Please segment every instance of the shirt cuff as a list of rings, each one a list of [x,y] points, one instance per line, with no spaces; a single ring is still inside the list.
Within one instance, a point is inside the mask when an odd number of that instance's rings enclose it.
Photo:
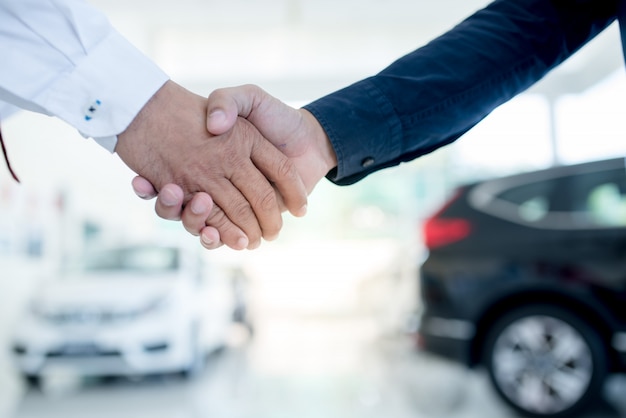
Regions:
[[[103,137],[97,137],[93,138],[95,142],[111,153],[115,153],[115,148],[117,144],[117,139],[118,141],[117,135],[113,136]]]
[[[47,110],[76,128],[83,136],[93,138],[110,151],[114,150],[117,135],[125,130],[147,102],[168,79],[167,75],[155,64],[118,33],[113,31],[87,54],[72,71],[61,77],[46,91],[42,102]]]
[[[371,173],[388,166],[388,162],[399,156],[401,152],[402,127],[400,119],[389,101],[370,79],[366,79],[308,104],[303,107],[314,115],[328,136],[337,156],[338,166],[327,175],[327,179],[338,185],[347,185],[355,183]]]

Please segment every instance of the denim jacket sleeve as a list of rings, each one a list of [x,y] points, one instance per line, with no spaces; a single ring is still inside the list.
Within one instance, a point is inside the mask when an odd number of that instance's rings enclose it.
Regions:
[[[327,175],[328,180],[341,185],[352,184],[375,171],[417,158],[457,139],[497,107],[529,87],[570,56],[615,20],[618,0],[496,0],[433,41],[396,61],[381,72],[313,102],[304,107],[315,116],[329,136],[338,158],[338,166]]]

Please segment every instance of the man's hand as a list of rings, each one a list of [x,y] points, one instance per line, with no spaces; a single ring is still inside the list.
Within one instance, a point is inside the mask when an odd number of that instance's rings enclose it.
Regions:
[[[275,146],[287,156],[296,167],[309,194],[318,181],[337,165],[336,155],[326,134],[316,119],[307,110],[291,108],[253,84],[238,87],[215,90],[209,97],[207,128],[212,133],[218,135],[229,131],[235,124],[238,116],[246,118]],[[166,211],[162,209],[164,202],[168,201],[168,196],[159,193],[156,206],[158,214],[166,219],[182,219],[186,229],[193,234],[200,234],[202,245],[210,249],[220,245],[216,241],[224,232],[205,216],[213,210],[220,210],[211,203],[211,196],[199,195],[194,196],[195,210],[189,204],[183,208],[182,200],[167,202],[171,204]],[[133,183],[136,193],[149,197],[154,197],[156,193],[145,179],[137,178]],[[204,203],[204,210],[200,209]]]
[[[167,208],[160,213],[172,218],[172,207],[180,207],[190,201],[196,192],[205,192],[184,208],[195,216],[209,205],[213,206],[207,221],[220,232],[218,238],[234,249],[255,248],[260,244],[260,238],[274,239],[282,226],[281,210],[274,187],[278,190],[286,207],[297,216],[306,211],[306,191],[293,163],[262,137],[251,123],[242,118],[236,118],[231,130],[215,136],[206,130],[207,101],[170,81],[165,84],[145,106],[126,131],[119,135],[116,151],[122,160],[134,171],[149,182],[155,191],[164,191],[157,202],[157,208]],[[153,192],[142,190],[141,194],[147,197]]]
[[[308,193],[311,193],[316,184],[333,168],[337,165],[336,154],[324,130],[312,114],[303,109],[296,109],[289,106],[267,93],[259,87],[254,85],[246,85],[237,87],[218,89],[209,95],[207,126],[208,131],[216,135],[222,134],[232,128],[238,116],[245,118],[249,121],[258,129],[260,133],[289,158],[295,165],[304,183]]]

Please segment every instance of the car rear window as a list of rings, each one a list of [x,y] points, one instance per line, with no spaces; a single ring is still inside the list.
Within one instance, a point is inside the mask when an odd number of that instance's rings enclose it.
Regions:
[[[529,223],[558,219],[561,228],[569,224],[571,228],[582,227],[626,227],[626,174],[623,168],[591,172],[577,173],[562,177],[540,180],[512,187],[504,190],[497,195],[497,199],[508,202],[511,206],[516,208],[516,216],[522,221]]]

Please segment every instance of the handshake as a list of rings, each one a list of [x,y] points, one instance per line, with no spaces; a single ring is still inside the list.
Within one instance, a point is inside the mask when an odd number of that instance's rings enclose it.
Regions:
[[[135,193],[144,200],[157,197],[155,208],[158,215],[164,219],[181,220],[187,232],[201,237],[202,246],[212,249],[225,245],[237,250],[258,248],[262,239],[274,240],[282,227],[282,212],[287,210],[296,217],[306,214],[307,197],[319,180],[338,164],[336,155],[328,137],[315,117],[306,110],[292,108],[253,85],[215,90],[207,99],[190,92],[169,80],[150,100],[125,132],[119,135],[115,152],[138,175],[132,182]]]

